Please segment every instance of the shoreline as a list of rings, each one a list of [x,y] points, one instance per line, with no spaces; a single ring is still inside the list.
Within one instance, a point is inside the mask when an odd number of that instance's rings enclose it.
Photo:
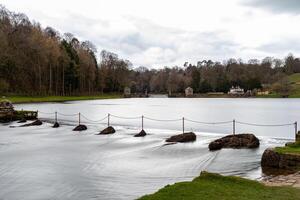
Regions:
[[[36,103],[57,102],[75,101],[86,100],[91,100],[112,99],[119,99],[124,98],[122,94],[104,94],[100,95],[95,95],[87,96],[89,95],[75,96],[20,96],[16,95],[12,96],[5,96],[5,99],[7,99],[11,101],[11,102],[15,104],[28,103]],[[261,99],[295,99],[300,98],[300,96],[291,96],[287,98],[280,97],[276,95],[261,96],[243,97],[237,97],[226,95],[211,95],[203,94],[191,97],[178,96],[176,97],[168,97],[167,94],[149,94],[151,99],[151,95],[165,95],[167,99],[168,98],[180,98],[201,99],[218,98],[223,99],[221,98],[228,99]],[[147,98],[145,97],[130,97],[133,98]]]
[[[92,100],[111,99],[117,99],[122,98],[124,97],[120,94],[101,94],[103,95],[98,95],[84,96],[86,95],[78,96],[32,96],[17,96],[19,95],[13,96],[8,96],[4,98],[9,100],[14,104],[33,103],[38,103],[57,102],[75,101],[86,100]]]

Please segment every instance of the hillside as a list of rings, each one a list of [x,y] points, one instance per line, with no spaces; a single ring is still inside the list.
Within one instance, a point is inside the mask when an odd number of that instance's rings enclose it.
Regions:
[[[290,97],[299,98],[300,96],[300,73],[296,73],[291,75],[288,77],[289,82],[290,80],[291,88],[292,88],[291,91]]]

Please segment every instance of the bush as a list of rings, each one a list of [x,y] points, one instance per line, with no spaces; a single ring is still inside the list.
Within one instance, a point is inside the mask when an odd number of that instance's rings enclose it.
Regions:
[[[0,92],[4,92],[2,93],[8,92],[9,88],[9,84],[6,80],[2,79],[0,79]]]

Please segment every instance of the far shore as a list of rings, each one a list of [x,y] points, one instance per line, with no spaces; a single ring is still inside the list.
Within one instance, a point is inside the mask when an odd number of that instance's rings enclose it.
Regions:
[[[5,99],[7,99],[11,101],[11,102],[15,104],[26,103],[33,103],[54,102],[62,102],[69,101],[90,100],[112,99],[124,98],[123,94],[117,93],[110,93],[108,94],[92,95],[88,95],[78,96],[80,95],[72,96],[28,96],[20,95],[6,96],[4,95]],[[196,94],[196,95],[189,97],[185,97],[188,98],[284,98],[279,95],[277,94],[264,95],[254,96],[247,97],[231,96],[227,94]],[[292,95],[288,97],[286,98],[300,98],[300,95]],[[173,96],[168,98],[184,98],[183,94],[178,96]],[[150,96],[151,98],[151,95],[155,96],[156,95],[166,95],[167,98],[167,94],[151,94]]]
[[[61,102],[70,101],[89,100],[108,99],[112,99],[123,98],[123,95],[119,94],[102,94],[100,95],[95,95],[71,96],[5,96],[5,98],[9,100],[13,103],[15,104],[26,103],[34,103],[53,102]]]

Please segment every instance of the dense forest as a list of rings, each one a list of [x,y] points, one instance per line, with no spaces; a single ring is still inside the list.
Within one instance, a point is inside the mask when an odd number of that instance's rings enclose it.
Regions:
[[[186,87],[191,86],[197,93],[216,92],[227,92],[231,86],[240,86],[246,89],[261,88],[266,85],[271,85],[280,81],[284,84],[284,80],[287,75],[300,72],[300,59],[290,54],[284,60],[267,57],[261,61],[254,59],[244,62],[240,59],[230,59],[221,63],[208,60],[202,60],[194,64],[186,62],[181,67],[175,66],[158,69],[150,69],[146,67],[140,67],[134,68],[130,61],[118,57],[118,55],[104,50],[100,52],[97,58],[97,49],[91,41],[80,41],[71,33],[61,34],[52,27],[42,28],[39,23],[31,22],[26,15],[9,11],[4,6],[0,6],[0,93],[5,94],[50,95],[65,95],[96,94],[110,92],[122,92],[125,86],[131,87],[132,92],[142,93],[146,91],[154,93],[183,92]]]

